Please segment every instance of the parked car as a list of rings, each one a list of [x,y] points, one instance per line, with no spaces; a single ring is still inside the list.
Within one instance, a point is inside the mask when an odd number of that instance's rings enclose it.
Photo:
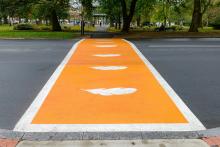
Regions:
[[[141,25],[144,26],[153,26],[153,23],[149,22],[145,22]]]

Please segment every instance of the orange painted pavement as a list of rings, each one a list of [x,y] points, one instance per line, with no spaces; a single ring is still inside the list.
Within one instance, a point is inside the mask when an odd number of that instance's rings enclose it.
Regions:
[[[96,45],[102,45],[101,39],[87,39],[80,43],[77,49],[67,64],[36,115],[31,124],[136,124],[159,123],[188,123],[187,121],[177,107],[158,82],[148,68],[128,43],[120,39],[109,39],[109,45],[113,45],[112,42],[118,46],[110,48],[104,48],[96,47]],[[106,96],[92,94],[86,91],[87,89],[110,88],[119,88],[117,87],[130,88],[136,88],[137,92],[130,94]],[[129,68],[122,70],[110,71],[106,71],[91,69],[94,66],[126,66]],[[95,57],[94,54],[122,54],[118,57]],[[108,40],[103,40],[103,45],[108,45]]]

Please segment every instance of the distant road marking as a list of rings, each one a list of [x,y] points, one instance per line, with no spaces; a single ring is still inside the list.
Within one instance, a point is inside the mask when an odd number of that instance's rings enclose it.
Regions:
[[[117,47],[117,45],[96,45],[96,47],[103,48],[110,48]]]
[[[184,103],[175,92],[151,64],[132,43],[121,39],[112,39],[118,46],[108,50],[103,50],[94,46],[94,43],[98,40],[90,39],[86,39],[75,44],[63,61],[54,73],[31,105],[16,125],[13,131],[38,132],[87,132],[142,131],[187,131],[204,130],[205,128],[202,124]],[[101,64],[104,66],[119,66],[122,64],[128,67],[126,70],[116,71],[102,71],[91,70],[89,67]],[[118,58],[96,58],[91,55],[103,53],[104,52],[107,54],[114,52],[124,55]]]
[[[99,42],[112,42],[114,40],[110,39],[94,39],[94,41]]]
[[[105,89],[107,88],[92,89],[84,90],[92,94],[98,94],[104,96],[120,95],[132,94],[133,93],[137,91],[137,89],[135,88],[123,88],[119,87],[121,88],[113,88]]]
[[[93,68],[91,69],[102,70],[123,70],[129,68],[126,66],[95,66],[90,68]]]
[[[100,41],[102,42],[98,41],[94,43],[97,44],[114,44],[114,42],[110,41]]]
[[[118,57],[122,55],[119,54],[96,54],[92,56],[101,57]]]

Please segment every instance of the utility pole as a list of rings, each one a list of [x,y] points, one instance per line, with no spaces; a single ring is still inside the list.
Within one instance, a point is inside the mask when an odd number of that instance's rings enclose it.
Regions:
[[[85,33],[84,29],[85,25],[84,18],[84,12],[83,5],[81,5],[81,35],[83,35],[85,34],[84,31]]]

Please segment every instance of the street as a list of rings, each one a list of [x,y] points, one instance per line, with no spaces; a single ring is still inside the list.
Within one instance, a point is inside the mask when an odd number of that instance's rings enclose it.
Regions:
[[[197,117],[206,128],[214,128],[220,126],[220,117],[217,115],[220,114],[220,101],[219,97],[220,91],[220,79],[218,78],[220,74],[219,63],[220,65],[220,39],[186,39],[157,39],[135,40],[131,40],[143,54],[152,64],[186,104],[194,115]],[[56,40],[1,40],[0,43],[0,96],[0,129],[6,129],[13,130],[15,126],[25,112],[29,107],[37,95],[44,86],[55,70],[64,58],[72,46],[77,40],[60,41]],[[156,109],[160,110],[162,108],[158,107]],[[39,118],[44,117],[39,114]],[[179,122],[183,121],[181,118]]]
[[[164,39],[156,40],[134,41],[137,46],[140,50],[150,61],[162,75],[171,86],[187,105],[191,110],[199,119],[203,123],[206,128],[212,128],[219,127],[220,123],[220,118],[218,114],[220,113],[220,101],[219,97],[220,93],[220,78],[219,80],[220,70],[219,66],[220,62],[220,39]]]
[[[75,41],[61,41],[53,40],[55,41],[43,40],[0,40],[0,88],[0,128],[12,130],[17,122],[32,102],[41,89],[47,81],[53,72],[63,59],[64,57],[72,46]]]

